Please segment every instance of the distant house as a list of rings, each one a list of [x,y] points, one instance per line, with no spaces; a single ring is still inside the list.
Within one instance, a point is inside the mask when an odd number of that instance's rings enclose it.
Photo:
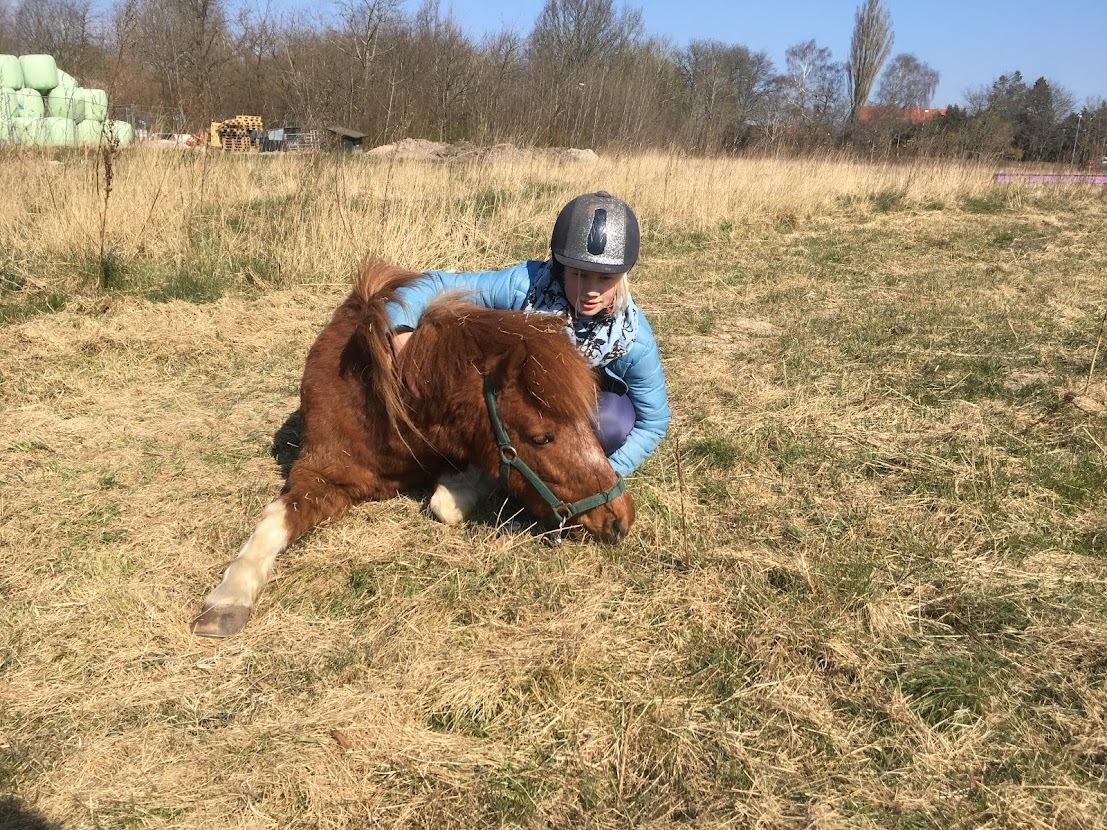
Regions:
[[[860,109],[859,118],[860,123],[896,123],[923,124],[935,118],[946,114],[948,108],[904,108],[892,106],[865,106]]]

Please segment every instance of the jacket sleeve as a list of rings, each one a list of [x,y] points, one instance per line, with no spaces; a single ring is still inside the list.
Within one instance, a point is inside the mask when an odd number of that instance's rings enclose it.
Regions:
[[[650,329],[643,316],[643,324],[639,334],[640,356],[628,368],[622,378],[629,388],[627,393],[635,409],[635,423],[624,444],[608,458],[615,471],[624,476],[634,471],[654,450],[667,432],[671,416],[666,387],[658,350]]]
[[[393,329],[401,327],[415,329],[426,307],[436,296],[448,291],[462,291],[468,301],[489,308],[505,310],[522,308],[530,285],[530,272],[535,263],[528,262],[514,265],[499,271],[467,272],[463,273],[440,271],[427,272],[417,279],[397,291],[394,300],[386,304],[385,309]]]

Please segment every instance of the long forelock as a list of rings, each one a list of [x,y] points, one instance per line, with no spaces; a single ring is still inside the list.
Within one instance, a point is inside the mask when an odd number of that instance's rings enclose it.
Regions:
[[[425,311],[419,325],[436,328],[439,334],[436,351],[458,355],[459,351],[476,347],[485,354],[501,354],[513,352],[522,342],[525,346],[525,357],[519,373],[525,392],[545,414],[559,421],[569,422],[586,421],[594,417],[596,398],[596,383],[590,367],[565,334],[565,321],[557,315],[544,313],[492,310],[465,302],[461,295],[454,293],[434,300]]]
[[[541,334],[529,340],[526,360],[521,373],[525,390],[538,403],[545,413],[560,421],[569,422],[587,421],[593,418],[596,404],[596,386],[594,377],[586,362],[565,335],[560,325],[555,332]]]

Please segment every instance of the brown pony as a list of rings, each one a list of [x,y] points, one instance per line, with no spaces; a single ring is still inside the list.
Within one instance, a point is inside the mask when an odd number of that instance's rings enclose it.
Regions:
[[[280,552],[310,528],[362,501],[387,499],[409,489],[433,484],[442,475],[473,465],[495,476],[501,459],[483,397],[485,375],[492,377],[499,413],[518,455],[563,502],[573,502],[612,487],[617,479],[592,430],[596,397],[595,376],[565,334],[562,321],[556,316],[484,309],[447,296],[429,305],[405,349],[395,359],[384,305],[399,287],[420,276],[383,263],[369,261],[362,266],[352,293],[337,310],[309,352],[301,385],[301,450],[289,473],[284,493],[264,509],[260,522],[216,588],[208,595],[192,629],[199,636],[231,636],[243,628]],[[607,503],[586,511],[575,520],[594,536],[609,543],[622,540],[634,519],[633,501],[625,491]],[[535,517],[550,517],[554,511],[516,471],[507,486]]]

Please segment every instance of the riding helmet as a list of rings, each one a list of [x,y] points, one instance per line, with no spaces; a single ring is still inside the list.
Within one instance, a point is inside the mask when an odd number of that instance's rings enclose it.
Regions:
[[[640,234],[637,218],[628,204],[604,191],[579,195],[563,207],[556,220],[551,238],[551,249],[554,259],[562,265],[602,273],[621,273],[631,270],[639,256]]]

